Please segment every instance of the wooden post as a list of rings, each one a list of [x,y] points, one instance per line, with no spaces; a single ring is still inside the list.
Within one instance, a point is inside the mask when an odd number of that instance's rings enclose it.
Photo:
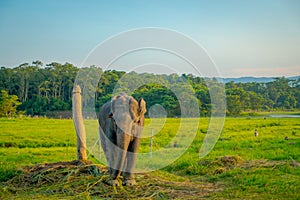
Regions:
[[[81,90],[79,85],[76,85],[73,90],[73,97],[72,101],[73,111],[73,119],[76,131],[77,139],[77,159],[80,160],[87,160],[86,147],[86,135],[85,128],[83,122],[82,111],[81,94]]]

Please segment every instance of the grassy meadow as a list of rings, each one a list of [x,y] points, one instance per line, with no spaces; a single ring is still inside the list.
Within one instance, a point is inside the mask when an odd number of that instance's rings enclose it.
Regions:
[[[300,181],[300,118],[272,118],[260,116],[252,117],[226,118],[224,128],[213,150],[205,158],[199,159],[199,150],[207,131],[208,119],[200,118],[196,137],[185,153],[177,160],[164,168],[148,173],[153,178],[149,178],[148,183],[160,179],[179,184],[189,184],[193,187],[199,187],[200,192],[204,187],[208,192],[202,198],[223,199],[299,199]],[[23,173],[21,169],[26,166],[30,166],[42,163],[47,163],[63,161],[71,161],[76,159],[76,138],[74,126],[72,120],[36,118],[6,119],[2,118],[0,124],[0,199],[23,198],[73,198],[73,195],[61,194],[51,196],[38,192],[32,192],[19,190],[12,192],[8,183],[10,179]],[[166,119],[165,124],[160,132],[154,135],[155,144],[152,149],[155,151],[165,146],[174,152],[180,146],[174,148],[172,139],[176,134],[180,124],[180,119]],[[146,137],[141,140],[140,152],[149,152],[150,139]],[[146,197],[150,199],[163,199],[169,197],[161,195]],[[143,135],[149,135],[150,127],[145,126]],[[254,129],[259,131],[259,137],[254,137]],[[145,182],[139,181],[139,175],[136,182],[142,184]],[[91,161],[96,162],[95,158],[90,157]],[[150,120],[146,119],[146,124],[150,124]],[[96,198],[98,195],[88,197]],[[192,121],[197,119],[187,119]],[[189,137],[188,132],[185,137]]]

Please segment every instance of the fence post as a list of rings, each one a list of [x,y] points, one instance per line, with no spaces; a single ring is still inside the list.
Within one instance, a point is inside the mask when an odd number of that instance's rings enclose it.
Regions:
[[[87,160],[86,147],[86,135],[85,128],[83,122],[82,112],[81,93],[81,89],[79,85],[76,85],[73,90],[73,97],[72,101],[73,113],[73,117],[74,125],[76,130],[77,140],[77,159],[80,160]]]
[[[150,158],[152,158],[152,153],[153,139],[153,131],[154,131],[152,127],[151,131],[150,140]]]

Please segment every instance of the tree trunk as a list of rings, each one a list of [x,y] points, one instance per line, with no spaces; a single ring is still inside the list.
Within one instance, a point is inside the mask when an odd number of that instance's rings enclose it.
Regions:
[[[29,86],[29,82],[28,78],[29,80],[28,76],[26,79],[26,83],[25,92],[24,101],[26,101],[28,96]]]
[[[24,102],[24,98],[25,88],[25,78],[23,72],[22,73],[21,78],[21,82],[20,87],[21,85],[20,90],[20,101],[23,102]]]

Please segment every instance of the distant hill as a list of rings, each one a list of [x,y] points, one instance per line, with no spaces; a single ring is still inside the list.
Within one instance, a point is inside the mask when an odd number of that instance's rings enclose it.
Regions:
[[[235,83],[243,83],[252,82],[265,83],[274,81],[276,77],[249,77],[251,76],[247,77],[231,78],[223,78],[224,83],[230,82],[233,81]],[[295,76],[291,77],[284,77],[289,79],[292,80],[296,80],[300,78],[300,76]]]

